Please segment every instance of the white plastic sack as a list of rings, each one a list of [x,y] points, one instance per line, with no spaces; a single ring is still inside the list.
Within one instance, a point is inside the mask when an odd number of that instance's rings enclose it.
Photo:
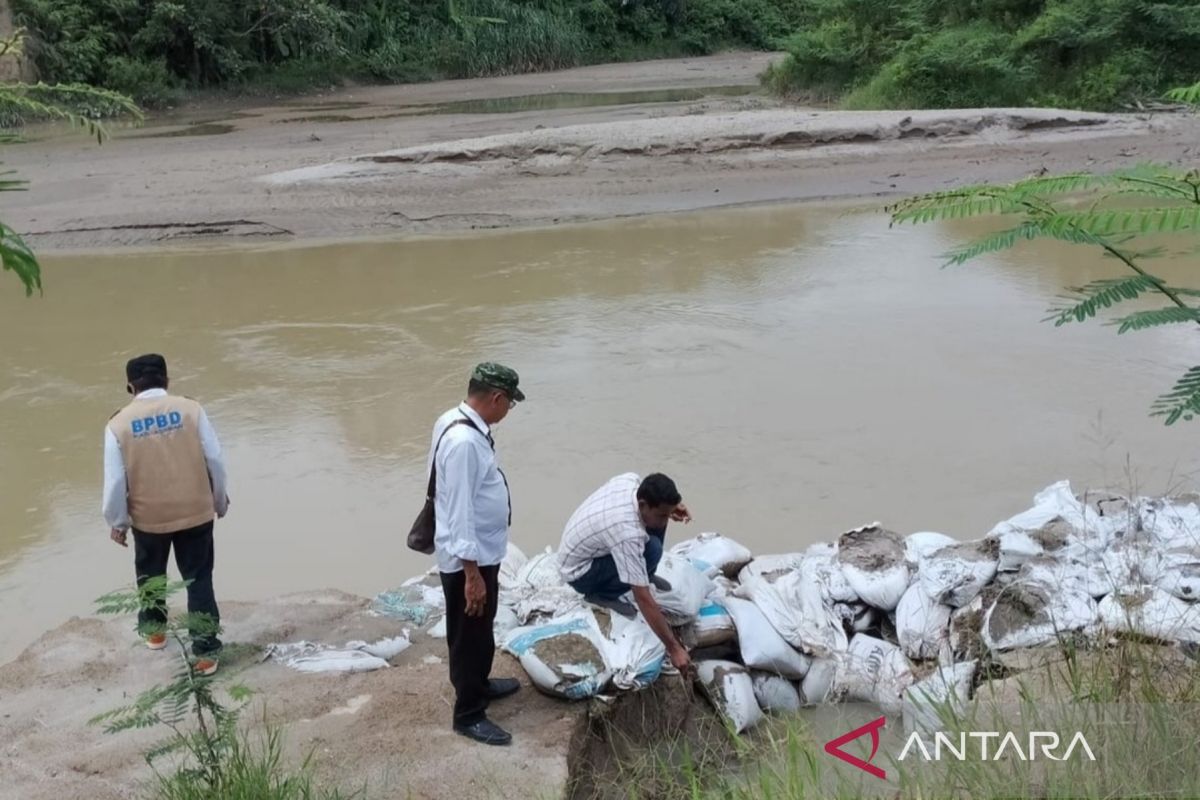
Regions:
[[[945,534],[934,532],[917,532],[905,537],[905,544],[906,560],[915,567],[920,563],[922,559],[943,548],[957,544],[958,540]]]
[[[937,602],[956,608],[968,604],[996,576],[999,559],[999,544],[996,539],[954,544],[931,553],[919,563],[919,582],[929,596]]]
[[[1013,550],[1004,546],[1005,534],[1019,533],[1034,534],[1031,538],[1035,546],[1040,540],[1044,551],[1053,554],[1064,532],[1069,532],[1069,538],[1099,549],[1107,546],[1116,532],[1128,526],[1127,516],[1103,517],[1097,507],[1081,502],[1072,491],[1068,481],[1059,481],[1035,495],[1034,507],[999,524],[989,534],[989,538],[1001,537],[1001,570],[1011,569]],[[1048,539],[1044,534],[1055,526],[1054,536]],[[1021,539],[1014,537],[1008,540],[1010,546]]]
[[[269,645],[266,651],[266,658],[272,658],[297,671],[314,673],[327,672],[356,672],[371,671],[389,667],[388,661],[407,649],[411,643],[407,634],[371,643],[356,640],[339,647],[306,641]]]
[[[795,684],[777,675],[751,671],[755,697],[761,710],[769,714],[796,714],[801,710],[802,705],[799,691]]]
[[[942,719],[958,720],[962,719],[978,663],[973,660],[956,664],[941,666],[931,675],[907,688],[904,693],[902,714],[904,730],[909,733],[916,731],[931,733],[946,729]]]
[[[1172,502],[1168,499],[1141,499],[1137,506],[1141,527],[1151,535],[1156,543],[1163,548],[1200,548],[1200,510],[1195,503]]]
[[[737,733],[745,732],[762,721],[763,715],[756,698],[752,679],[745,667],[729,661],[705,660],[696,663],[699,680],[705,694],[715,708],[732,726]]]
[[[886,714],[898,714],[902,712],[902,699],[904,691],[915,681],[910,664],[899,647],[883,640],[860,634],[852,638],[838,674],[837,683],[847,699],[876,703]]]
[[[805,556],[797,553],[757,556],[739,572],[738,577],[739,584],[757,578],[761,578],[772,584],[780,577],[797,569],[803,563]]]
[[[1054,643],[1063,635],[1079,632],[1093,633],[1099,620],[1099,611],[1095,601],[1087,591],[1085,581],[1069,581],[1056,586],[1032,580],[1017,580],[1002,590],[996,600],[985,613],[981,634],[984,643],[990,650],[1001,651],[1017,648],[1035,647]]]
[[[733,641],[736,637],[736,627],[732,618],[724,606],[715,600],[710,599],[700,608],[695,622],[693,626],[697,647],[710,647]]]
[[[548,546],[543,552],[528,558],[525,564],[517,570],[512,588],[529,588],[540,589],[561,586],[565,584],[561,576],[557,556]]]
[[[936,658],[948,636],[948,627],[953,610],[950,606],[936,602],[920,584],[915,584],[906,591],[897,608],[895,624],[899,643],[905,654],[910,658],[917,660]]]
[[[618,614],[611,614],[610,643],[607,659],[611,673],[612,684],[618,689],[626,690],[639,689],[651,684],[660,676],[666,654],[665,646],[640,615],[631,621]]]
[[[774,628],[758,606],[745,599],[730,597],[722,600],[721,605],[727,610],[735,625],[743,663],[751,668],[780,675],[793,680],[803,678],[808,671],[811,660],[787,643]]]
[[[582,609],[553,619],[543,624],[518,628],[510,632],[502,648],[517,657],[537,689],[553,696],[574,700],[590,697],[602,691],[609,681],[611,672],[606,656],[608,642],[602,634],[592,612]]]
[[[801,699],[804,706],[815,706],[835,702],[838,696],[837,677],[843,655],[839,656],[813,659],[811,666],[801,683]]]
[[[702,572],[707,573],[711,566],[727,577],[734,578],[754,558],[750,550],[737,542],[718,533],[706,532],[693,539],[682,541],[671,548],[671,553],[687,559]]]
[[[1101,552],[1081,552],[1076,562],[1083,572],[1089,593],[1096,599],[1127,587],[1158,583],[1163,571],[1163,556],[1155,545],[1145,543],[1139,540],[1127,540],[1118,542]]]
[[[652,587],[652,592],[657,603],[672,624],[679,625],[694,620],[705,600],[715,589],[713,582],[684,558],[667,553],[663,555],[655,574],[670,583],[671,590],[664,592]]]
[[[884,611],[893,611],[910,584],[911,575],[905,552],[904,542],[898,535],[881,527],[877,523],[847,532],[839,538],[837,559],[850,586],[865,603]]]
[[[1025,530],[1004,530],[999,532],[994,531],[988,535],[998,542],[999,552],[998,570],[1007,572],[1019,570],[1024,563],[1033,558],[1045,554],[1045,547]]]
[[[861,632],[871,629],[879,620],[880,612],[864,603],[857,602],[855,603],[835,603],[830,607],[834,617],[842,622],[843,628],[849,627],[855,632]]]
[[[1189,547],[1179,547],[1167,551],[1162,557],[1162,567],[1155,584],[1177,598],[1192,601],[1200,600],[1200,549]]]
[[[514,610],[501,604],[497,609],[497,613],[493,625],[494,637],[496,641],[503,641],[510,631],[520,626],[522,622],[517,616]]]
[[[498,581],[501,588],[508,589],[516,587],[520,571],[528,562],[528,558],[518,546],[510,540],[507,544],[506,554],[500,565]]]
[[[427,634],[430,638],[437,639],[443,639],[447,638],[447,622],[444,616],[438,620],[439,621],[427,630]]]
[[[772,626],[787,643],[806,654],[814,656],[828,656],[844,651],[846,644],[846,635],[840,620],[826,604],[818,582],[808,569],[802,568],[779,577],[774,583],[769,583],[766,577],[743,581],[736,591],[737,596],[749,599],[760,609]]]
[[[1128,632],[1175,642],[1200,642],[1200,606],[1180,599],[1157,587],[1144,586],[1125,590],[1105,597],[1099,604],[1099,614],[1104,627],[1110,631]]]
[[[861,598],[846,576],[841,563],[836,559],[836,550],[829,554],[807,553],[799,567],[817,583],[825,600],[829,604],[843,603],[848,604],[858,604]]]

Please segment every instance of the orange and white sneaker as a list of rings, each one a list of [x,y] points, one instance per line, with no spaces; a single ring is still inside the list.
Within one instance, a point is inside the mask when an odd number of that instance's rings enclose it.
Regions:
[[[205,677],[214,675],[218,671],[219,662],[216,657],[200,657],[193,665],[194,671],[198,674]]]
[[[167,645],[167,637],[165,633],[157,633],[155,634],[151,634],[145,637],[146,646],[151,650],[163,650]]]

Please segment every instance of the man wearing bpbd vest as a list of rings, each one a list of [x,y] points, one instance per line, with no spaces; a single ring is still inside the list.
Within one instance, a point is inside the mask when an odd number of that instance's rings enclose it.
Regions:
[[[168,394],[167,364],[161,355],[151,354],[131,359],[126,366],[127,390],[135,399],[111,417],[105,431],[103,512],[114,542],[127,548],[127,531],[133,530],[137,584],[165,574],[172,547],[181,577],[187,582],[188,613],[209,616],[215,625],[220,621],[212,584],[214,517],[224,517],[229,504],[226,488],[226,473],[217,436],[201,405],[192,399]],[[221,642],[208,628],[191,631],[195,670],[204,675],[216,673]],[[167,645],[162,629],[168,617],[165,605],[141,610],[138,624],[149,648],[157,651]]]

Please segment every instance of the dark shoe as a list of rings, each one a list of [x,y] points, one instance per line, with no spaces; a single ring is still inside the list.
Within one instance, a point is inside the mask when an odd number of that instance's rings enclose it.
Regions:
[[[455,732],[461,735],[487,745],[503,746],[511,743],[511,735],[490,721],[485,718],[471,725],[462,726],[454,725]]]
[[[503,678],[501,679],[490,679],[488,682],[487,696],[489,700],[498,700],[514,694],[520,690],[521,686],[518,680],[509,678]]]
[[[670,592],[672,588],[671,584],[665,579],[656,575],[651,577],[651,581],[654,587],[663,592]]]
[[[636,614],[636,608],[630,604],[620,600],[614,600],[589,596],[585,596],[584,600],[593,605],[608,609],[628,618],[633,618]]]

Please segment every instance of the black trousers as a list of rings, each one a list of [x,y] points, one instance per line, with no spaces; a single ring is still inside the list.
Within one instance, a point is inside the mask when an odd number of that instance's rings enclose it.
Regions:
[[[479,567],[487,590],[487,601],[483,615],[479,617],[466,616],[465,588],[466,584],[465,572],[441,573],[441,579],[446,601],[446,625],[450,679],[456,693],[454,712],[454,724],[458,726],[472,725],[485,717],[488,704],[488,682],[495,652],[493,626],[498,606],[498,585],[499,565]]]
[[[213,521],[197,527],[167,534],[147,533],[133,529],[137,582],[139,586],[151,578],[165,576],[170,552],[174,549],[175,561],[182,580],[191,581],[187,589],[188,614],[209,615],[214,626],[219,624],[220,616],[213,589],[212,576],[214,564]],[[197,656],[209,655],[219,650],[223,644],[210,630],[192,628],[190,632],[192,640],[192,651]],[[142,609],[139,614],[139,628],[145,632],[152,632],[167,622],[167,608],[165,602]]]

